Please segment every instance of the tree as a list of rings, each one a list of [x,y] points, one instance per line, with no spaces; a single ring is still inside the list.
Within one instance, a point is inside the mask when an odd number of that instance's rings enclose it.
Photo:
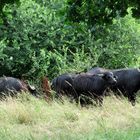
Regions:
[[[1,12],[3,8],[6,4],[10,4],[19,3],[19,0],[0,0],[0,12]]]
[[[4,25],[8,24],[7,23],[7,21],[5,17],[6,17],[6,15],[3,11],[4,6],[7,4],[15,4],[13,3],[19,4],[19,0],[0,0],[0,17]]]
[[[140,4],[139,0],[102,0],[68,0],[68,6],[67,19],[74,22],[78,22],[83,21],[87,23],[89,25],[102,24],[102,25],[110,23],[112,23],[112,21],[115,17],[119,15],[119,16],[123,17],[128,14],[127,10],[130,6],[132,9],[132,16],[136,18],[140,17]]]

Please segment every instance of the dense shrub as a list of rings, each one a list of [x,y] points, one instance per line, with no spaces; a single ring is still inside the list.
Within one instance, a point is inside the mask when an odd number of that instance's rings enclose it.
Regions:
[[[46,1],[21,0],[21,4],[18,8],[16,5],[12,6],[7,6],[4,8],[5,14],[7,11],[6,21],[7,19],[7,24],[0,24],[0,68],[0,75],[12,75],[18,77],[24,76],[28,78],[35,79],[44,75],[48,75],[50,79],[57,75],[61,73],[73,71],[82,71],[96,65],[111,68],[125,67],[134,66],[137,62],[137,66],[139,63],[137,60],[137,53],[139,49],[139,34],[139,24],[129,15],[124,18],[116,18],[112,25],[106,27],[104,26],[96,25],[89,29],[89,28],[85,23],[81,22],[79,24],[75,23],[70,23],[65,20],[66,0],[59,1],[55,0],[51,0],[48,5]]]
[[[136,66],[136,62],[138,62],[137,65],[139,65],[138,63],[139,51],[140,39],[139,41],[140,35],[140,25],[136,20],[132,18],[130,14],[129,15],[123,18],[119,18],[115,19],[112,25],[105,29],[106,31],[107,32],[103,35],[101,40],[102,48],[103,51],[101,57],[100,55],[98,63],[103,66],[111,68],[129,67],[133,67]]]

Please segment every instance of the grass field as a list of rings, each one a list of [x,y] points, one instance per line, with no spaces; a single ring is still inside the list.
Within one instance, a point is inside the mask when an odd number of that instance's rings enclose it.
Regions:
[[[57,101],[53,101],[48,103],[45,100],[37,99],[29,95],[24,95],[16,99],[9,98],[8,101],[0,101],[0,140],[46,140],[50,139],[55,140],[140,140],[140,103],[137,103],[135,107],[134,107],[124,99],[120,100],[113,97],[106,97],[104,101],[104,107],[96,107],[92,106],[87,108],[83,107],[83,108],[73,103],[73,104],[67,101],[66,98],[63,104]]]

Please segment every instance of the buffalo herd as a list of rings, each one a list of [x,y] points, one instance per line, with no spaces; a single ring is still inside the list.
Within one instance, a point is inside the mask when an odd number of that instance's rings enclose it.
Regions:
[[[112,85],[116,84],[116,78],[113,74],[112,72],[104,72],[106,73],[98,74],[90,74],[86,73],[74,74],[63,74],[59,76],[52,80],[52,86],[51,84],[52,89],[56,91],[57,96],[68,95],[66,96],[71,97],[76,100],[76,102],[78,101],[79,97],[84,96],[92,99],[92,98],[96,100],[99,104],[102,104],[104,93],[104,92],[108,86],[109,87]],[[85,101],[81,101],[81,103],[83,102]]]
[[[52,80],[51,84],[51,88],[55,91],[57,96],[60,97],[63,95],[70,97],[78,102],[81,96],[82,97],[87,97],[94,100],[97,104],[102,105],[103,103],[103,98],[106,94],[105,93],[109,91],[106,89],[111,89],[117,97],[118,96],[122,96],[127,97],[130,102],[134,107],[136,100],[136,94],[137,92],[140,88],[140,69],[136,68],[112,69],[105,69],[100,67],[96,67],[84,73],[74,74],[64,74],[60,75]],[[84,101],[82,99],[80,103],[83,104],[85,100],[86,101],[89,101],[84,98]]]
[[[121,97],[122,96],[127,97],[130,102],[134,106],[136,102],[136,94],[140,88],[140,69],[136,68],[112,69],[107,69],[99,67],[94,67],[88,71],[79,73],[66,73],[54,78],[51,82],[51,86],[48,79],[46,75],[44,78],[43,76],[41,85],[44,93],[45,93],[45,97],[46,101],[52,97],[52,91],[55,91],[56,98],[60,98],[60,100],[62,96],[67,96],[72,101],[76,101],[76,103],[80,103],[82,105],[88,104],[93,102],[97,105],[102,106],[104,97],[110,90],[113,91],[114,95]],[[38,97],[38,93],[35,87],[22,80],[12,77],[5,77],[5,76],[0,78],[0,97],[6,97],[7,95],[14,96],[21,91],[28,92],[37,97]]]

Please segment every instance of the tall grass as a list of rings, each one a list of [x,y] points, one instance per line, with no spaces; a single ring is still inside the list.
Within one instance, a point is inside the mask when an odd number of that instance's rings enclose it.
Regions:
[[[140,137],[140,105],[138,102],[134,108],[126,99],[117,99],[114,97],[106,97],[104,101],[104,107],[96,107],[92,106],[86,107],[79,107],[81,106],[69,102],[66,98],[63,104],[57,100],[47,103],[46,101],[32,97],[29,95],[23,95],[16,99],[9,98],[7,101],[0,101],[0,139],[7,140],[37,140],[58,139],[65,140],[69,139],[106,140],[138,140]]]

